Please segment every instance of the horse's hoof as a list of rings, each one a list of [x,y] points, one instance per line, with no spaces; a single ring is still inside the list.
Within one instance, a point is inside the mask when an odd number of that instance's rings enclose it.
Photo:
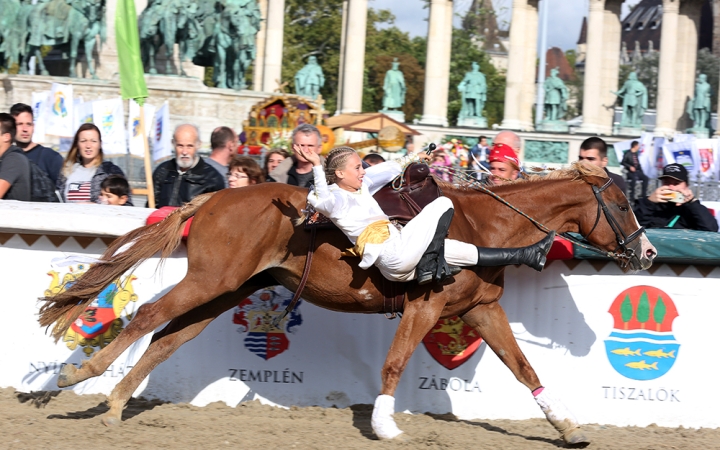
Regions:
[[[74,365],[70,364],[64,366],[63,366],[59,374],[57,384],[58,387],[63,388],[71,386],[78,382],[74,380],[77,369]]]
[[[408,442],[411,440],[407,433],[401,431],[399,435],[391,436],[383,435],[376,433],[377,438],[382,441],[403,442]]]
[[[102,423],[106,426],[110,428],[115,428],[120,426],[121,424],[121,419],[117,417],[113,416],[103,416],[101,419]]]
[[[580,428],[575,428],[570,430],[563,434],[563,438],[565,442],[569,447],[574,448],[584,448],[590,444],[590,440],[588,439]]]

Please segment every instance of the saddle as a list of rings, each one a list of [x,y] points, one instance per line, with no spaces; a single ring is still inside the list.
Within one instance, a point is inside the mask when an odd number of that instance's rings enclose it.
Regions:
[[[380,189],[374,196],[381,208],[393,223],[405,225],[430,203],[441,196],[442,192],[435,179],[430,173],[429,166],[423,163],[412,163],[406,167],[402,174]],[[380,288],[384,298],[383,313],[389,318],[395,318],[397,314],[402,313],[406,287],[406,283],[387,280],[383,277],[383,282]],[[311,244],[306,265],[306,271],[309,271],[309,263],[314,248],[314,237],[317,230],[337,228],[332,221],[320,213],[313,210],[311,206],[307,205],[307,217],[304,223],[305,231],[311,231]]]

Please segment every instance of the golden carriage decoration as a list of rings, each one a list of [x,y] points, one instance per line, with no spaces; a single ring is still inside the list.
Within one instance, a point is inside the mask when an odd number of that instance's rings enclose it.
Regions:
[[[320,129],[323,139],[323,151],[327,151],[334,143],[334,136],[329,128],[324,126],[324,117],[326,112],[323,108],[324,102],[321,97],[314,101],[297,95],[284,93],[275,95],[258,103],[251,108],[248,119],[243,122],[243,132],[240,136],[241,144],[241,153],[253,155],[259,155],[263,153],[263,149],[274,147],[288,147],[284,150],[292,151],[289,145],[290,135],[293,129],[302,124],[306,123],[316,126]]]

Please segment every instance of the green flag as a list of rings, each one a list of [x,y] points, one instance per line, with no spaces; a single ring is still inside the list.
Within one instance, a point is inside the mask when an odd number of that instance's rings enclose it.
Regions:
[[[115,24],[117,52],[120,71],[121,94],[123,99],[135,99],[138,104],[143,105],[148,93],[144,77],[144,72],[141,58],[137,17],[134,0],[117,0]]]

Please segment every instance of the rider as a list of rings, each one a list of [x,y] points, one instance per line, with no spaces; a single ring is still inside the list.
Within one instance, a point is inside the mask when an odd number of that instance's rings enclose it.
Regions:
[[[501,266],[515,264],[525,264],[538,271],[542,270],[555,233],[553,232],[536,244],[521,248],[484,248],[451,239],[445,239],[454,211],[452,201],[446,197],[440,197],[429,204],[400,231],[392,225],[372,195],[402,172],[404,166],[396,161],[389,161],[364,169],[360,158],[353,148],[339,147],[331,151],[327,157],[324,170],[317,153],[294,145],[294,150],[299,157],[313,164],[315,186],[308,196],[308,203],[338,226],[355,246],[344,254],[362,257],[359,267],[365,269],[375,264],[386,278],[395,281],[409,281],[417,277],[419,285],[442,280],[459,272],[459,266]],[[428,159],[426,154],[405,157],[403,163],[408,163],[419,158]]]

